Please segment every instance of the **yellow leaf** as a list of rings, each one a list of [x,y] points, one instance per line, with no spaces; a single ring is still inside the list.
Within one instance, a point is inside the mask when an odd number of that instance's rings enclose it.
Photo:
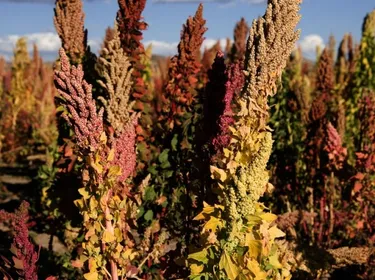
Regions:
[[[121,229],[117,228],[114,229],[114,234],[116,238],[117,242],[121,242],[123,239],[123,233],[122,235]]]
[[[74,202],[75,206],[81,210],[81,208],[82,210],[84,206],[83,199],[78,199],[74,200]]]
[[[115,153],[114,149],[111,149],[108,155],[107,160],[108,161],[110,162],[114,160]]]
[[[247,267],[254,276],[253,280],[262,280],[267,279],[267,273],[261,270],[260,265],[256,260],[248,260],[247,263]]]
[[[246,244],[249,248],[249,249],[248,253],[250,257],[258,260],[260,257],[262,253],[262,242],[259,240],[249,240],[250,238],[249,239],[250,234],[247,234],[246,237]]]
[[[95,271],[93,272],[86,273],[83,275],[86,280],[97,280],[99,276],[98,274],[99,273]]]
[[[229,149],[225,148],[223,149],[224,155],[224,156],[228,158],[230,156],[231,152]]]
[[[203,232],[210,230],[212,230],[214,233],[218,227],[219,229],[223,227],[223,222],[222,220],[215,217],[211,216],[209,220],[203,227]]]
[[[219,264],[219,267],[220,269],[225,271],[229,280],[235,280],[239,274],[240,273],[240,269],[233,261],[231,257],[226,253],[228,252],[224,252],[221,257]]]
[[[120,166],[116,165],[117,166],[111,166],[108,172],[108,176],[110,177],[115,176],[120,176],[122,173]]]
[[[98,205],[98,201],[92,196],[90,199],[89,206],[90,210],[92,211],[96,210]]]
[[[103,170],[103,167],[98,163],[91,162],[90,166],[99,174],[102,174]]]
[[[199,275],[203,270],[204,266],[202,265],[193,264],[190,266],[191,274],[192,275]]]
[[[214,166],[210,166],[210,170],[212,174],[212,178],[220,180],[222,182],[223,182],[227,179],[227,175],[225,171],[225,170],[218,168]]]
[[[79,189],[78,188],[78,192],[82,195],[83,199],[85,199],[85,200],[89,198],[90,196],[90,195],[86,190],[84,187]]]
[[[210,214],[214,212],[215,208],[216,207],[211,206],[205,202],[203,202],[203,207],[204,205],[203,211],[196,216],[193,220],[200,220],[205,219],[205,216],[202,214]]]
[[[277,219],[277,215],[270,213],[264,213],[259,216],[264,220],[266,220],[266,221],[271,223],[272,222]]]
[[[102,240],[107,243],[111,243],[111,242],[115,241],[116,238],[115,237],[112,233],[107,230],[105,230],[103,234]]]
[[[132,261],[138,254],[138,253],[131,249],[128,249],[122,254],[124,259]]]
[[[269,230],[269,232],[271,240],[275,239],[276,238],[284,237],[285,235],[285,233],[279,229],[278,229],[276,225],[272,227]]]
[[[88,240],[91,236],[95,235],[95,229],[94,227],[90,227],[88,231],[86,232],[85,236],[85,240]]]
[[[104,144],[106,144],[107,140],[107,137],[104,131],[103,131],[100,136],[100,141]]]
[[[269,264],[273,266],[275,268],[279,269],[283,268],[283,267],[279,261],[278,259],[278,255],[275,254],[275,255],[270,256],[269,259]]]

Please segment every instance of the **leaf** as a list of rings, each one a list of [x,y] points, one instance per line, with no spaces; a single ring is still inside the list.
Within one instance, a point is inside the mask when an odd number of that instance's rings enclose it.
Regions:
[[[110,243],[116,240],[115,235],[110,232],[108,231],[110,230],[105,230],[103,234],[102,239],[105,243]]]
[[[262,280],[267,279],[267,273],[261,270],[260,264],[255,260],[248,260],[247,263],[247,267],[255,277],[254,280]]]
[[[162,151],[162,154],[161,152],[158,158],[159,162],[162,163],[168,162],[168,157],[169,149],[166,149]]]
[[[210,170],[212,174],[212,178],[220,180],[222,182],[223,182],[227,179],[227,175],[225,171],[225,170],[218,168],[214,166],[210,166]]]
[[[113,166],[111,166],[108,172],[108,176],[110,177],[115,176],[120,176],[122,174],[121,167],[117,165]]]
[[[271,240],[275,239],[276,238],[284,237],[285,235],[285,233],[279,229],[278,229],[276,225],[272,227],[268,230],[270,235]]]
[[[275,254],[269,257],[269,264],[275,268],[279,269],[283,268],[282,264],[280,263],[278,259],[278,255],[276,254]]]
[[[12,258],[14,263],[14,267],[17,269],[23,270],[24,269],[23,262],[23,261],[19,259],[14,256]]]
[[[145,213],[144,218],[146,221],[151,221],[153,218],[153,211],[151,210],[149,210]]]
[[[100,277],[99,276],[97,271],[93,271],[93,272],[86,273],[83,275],[86,280],[96,280]]]
[[[78,189],[79,194],[81,194],[83,198],[83,199],[87,200],[90,196],[89,192],[87,191],[86,191],[85,187]]]
[[[259,240],[249,240],[249,238],[250,234],[247,234],[246,239],[246,244],[249,248],[248,254],[253,258],[258,260],[262,253],[262,242]]]
[[[204,266],[202,265],[192,264],[191,266],[190,264],[191,275],[199,275],[203,270]]]
[[[171,139],[171,143],[172,151],[177,151],[178,138],[178,134],[175,134],[172,140]]]
[[[266,221],[270,223],[277,219],[277,215],[270,213],[264,213],[260,215],[261,218]]]
[[[223,222],[222,220],[217,218],[213,216],[211,216],[209,220],[203,227],[203,232],[210,230],[214,232],[215,232],[218,227],[219,229],[223,227]]]
[[[248,222],[248,224],[252,225],[257,224],[261,224],[262,222],[262,218],[258,216],[254,215],[248,215],[246,218],[246,219]]]
[[[230,280],[235,280],[239,274],[240,273],[240,269],[233,261],[231,257],[226,253],[228,252],[224,252],[221,257],[219,264],[219,267],[220,269],[225,271],[227,275]]]
[[[361,190],[363,186],[361,182],[357,181],[354,183],[354,187],[352,191],[352,195],[353,195]]]
[[[109,161],[110,162],[114,160],[115,154],[115,150],[113,149],[112,148],[109,152],[107,159],[107,161]]]
[[[100,141],[104,144],[108,143],[107,142],[107,137],[105,132],[103,131],[100,136]]]
[[[194,253],[188,255],[188,259],[192,259],[202,263],[205,264],[209,263],[208,262],[207,254],[207,250],[206,249],[202,249],[204,250]]]
[[[360,173],[358,173],[353,177],[359,180],[363,180],[365,176],[365,174],[358,172]]]
[[[215,211],[215,207],[211,206],[205,202],[203,202],[203,211],[196,216],[193,220],[201,220],[207,218],[203,215],[206,214],[210,214],[214,212]],[[218,208],[217,206],[216,208]]]
[[[77,259],[76,260],[72,260],[71,263],[72,266],[76,268],[82,268],[84,264],[81,260]]]

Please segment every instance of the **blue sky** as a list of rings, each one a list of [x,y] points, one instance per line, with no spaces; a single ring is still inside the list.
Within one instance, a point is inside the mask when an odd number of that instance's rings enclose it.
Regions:
[[[360,39],[361,27],[364,16],[375,7],[375,0],[304,0],[301,10],[302,17],[299,27],[302,31],[300,42],[306,55],[313,57],[316,44],[324,45],[332,32],[338,42],[346,32],[352,33],[357,41]],[[54,0],[0,0],[0,54],[10,58],[15,41],[21,36],[27,36],[29,41],[37,43],[46,59],[54,59],[60,44],[53,26],[53,16]],[[156,3],[162,0],[148,0],[143,15],[150,28],[144,33],[144,40],[145,44],[153,43],[155,53],[171,55],[175,53],[180,34],[181,27],[188,16],[194,14],[199,2],[194,0],[163,0],[169,3]],[[255,18],[262,15],[265,10],[265,1],[259,0],[228,0],[226,4],[222,4],[223,0],[203,0],[204,6],[204,17],[207,21],[208,30],[205,35],[206,39],[205,45],[209,46],[219,39],[232,38],[234,25],[242,16],[250,23]],[[86,15],[85,23],[89,36],[89,41],[95,51],[97,50],[104,35],[105,27],[113,25],[118,5],[116,0],[93,0],[84,2],[84,11]]]

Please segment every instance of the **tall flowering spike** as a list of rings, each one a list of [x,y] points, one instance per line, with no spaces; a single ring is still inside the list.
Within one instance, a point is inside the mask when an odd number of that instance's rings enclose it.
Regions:
[[[333,34],[332,34],[329,36],[328,49],[332,57],[332,61],[336,60],[335,59],[336,45],[336,40]]]
[[[273,258],[279,258],[271,249],[271,245],[276,237],[270,233],[276,229],[278,238],[285,235],[275,227],[270,227],[270,223],[263,218],[264,206],[259,203],[260,198],[268,188],[269,175],[266,169],[273,145],[272,135],[267,127],[268,115],[268,97],[275,93],[277,83],[299,36],[299,32],[294,30],[299,20],[299,6],[301,1],[291,0],[269,0],[265,15],[254,22],[250,30],[245,57],[245,71],[235,70],[232,76],[228,77],[225,106],[223,114],[219,121],[224,129],[228,127],[230,139],[210,167],[211,177],[216,184],[222,205],[216,205],[212,206],[205,204],[202,213],[195,218],[206,220],[202,232],[206,237],[204,247],[199,253],[205,256],[208,260],[205,264],[199,263],[210,278],[211,271],[220,270],[216,275],[232,280],[249,277],[244,273],[247,268],[260,279],[272,278],[279,279],[283,278],[280,271],[270,271],[267,264]],[[238,76],[245,74],[244,85],[240,94],[235,96],[233,102],[237,109],[233,116],[233,123],[229,126],[226,114],[230,112],[230,100],[233,94],[233,90],[240,86],[236,83],[241,80]],[[250,250],[245,253],[239,253],[242,248],[251,248],[256,243],[260,250]],[[253,227],[253,216],[258,216],[260,227]],[[211,249],[218,253],[213,256],[208,253]],[[288,270],[288,265],[281,265],[281,268]],[[192,261],[191,270],[194,276],[194,266]],[[189,257],[194,259],[196,252]],[[210,226],[214,220],[215,226]],[[214,269],[213,264],[219,264]]]
[[[211,137],[210,141],[214,151],[216,153],[220,151],[225,147],[229,145],[231,137],[229,133],[229,126],[234,123],[232,107],[232,99],[239,94],[239,92],[243,86],[243,74],[238,63],[232,65],[227,68],[224,61],[224,55],[222,52],[218,52],[211,69],[208,74],[209,78],[209,82],[206,89],[205,112],[206,131]]]
[[[220,40],[218,40],[215,45],[208,49],[206,47],[203,53],[202,60],[201,60],[203,72],[204,74],[208,72],[211,67],[215,59],[217,53],[221,51]]]
[[[129,103],[130,93],[132,86],[131,77],[132,71],[130,62],[121,46],[118,29],[116,27],[113,34],[113,39],[109,42],[107,48],[102,49],[102,55],[99,59],[99,64],[100,74],[104,81],[99,81],[99,84],[107,91],[109,99],[99,97],[105,108],[107,120],[117,134],[120,135],[125,128],[126,124],[130,121],[130,113],[133,103]]]
[[[205,132],[209,139],[217,134],[216,122],[224,111],[224,104],[223,100],[226,92],[225,85],[228,79],[226,75],[226,67],[224,59],[224,55],[222,52],[218,52],[213,63],[211,68],[208,72],[208,78],[209,82],[207,83],[205,91],[204,104],[204,110]]]
[[[344,83],[348,69],[348,34],[345,34],[341,42],[340,43],[337,56],[335,68],[336,68],[336,83],[340,85]]]
[[[316,90],[320,91],[321,92],[329,94],[333,89],[334,87],[334,80],[333,63],[332,56],[329,50],[330,49],[325,48],[319,60],[318,65],[316,81]]]
[[[348,56],[349,68],[349,72],[352,73],[355,71],[356,62],[357,50],[358,50],[354,45],[352,34],[350,33],[348,36]]]
[[[55,81],[58,92],[67,111],[62,115],[73,128],[75,133],[77,144],[83,153],[87,153],[98,148],[100,141],[100,137],[103,131],[103,108],[101,108],[97,114],[96,104],[92,96],[92,86],[90,85],[83,79],[84,73],[81,64],[77,67],[70,65],[69,60],[64,50],[61,47],[60,51],[61,67],[61,71],[55,71]]]
[[[232,108],[232,101],[234,97],[238,96],[239,91],[243,86],[244,81],[244,77],[239,64],[237,63],[232,65],[227,69],[226,73],[228,80],[225,85],[225,89],[226,89],[224,97],[222,101],[224,106],[222,113],[218,119],[216,124],[217,128],[217,132],[216,137],[212,140],[212,144],[215,150],[217,151],[221,150],[230,144],[231,138],[229,134],[229,126],[234,123]]]
[[[204,39],[203,35],[206,31],[208,29],[204,26],[206,22],[203,18],[203,6],[204,5],[200,4],[194,16],[195,17],[189,17],[186,23],[183,27],[181,34],[180,42],[178,46],[178,50],[179,54],[178,55],[179,63],[183,64],[192,62],[197,60],[197,55],[199,51]]]
[[[100,55],[102,56],[103,54],[103,49],[108,49],[108,48],[110,41],[114,39],[115,29],[111,27],[107,27],[106,31],[105,32],[105,36],[102,44],[101,47]]]
[[[244,58],[246,48],[246,44],[247,38],[249,34],[249,27],[245,19],[241,17],[241,19],[236,25],[234,31],[234,42],[232,46],[231,50],[229,54],[230,60],[233,62],[240,60],[242,61]]]
[[[87,46],[87,32],[84,28],[84,20],[85,16],[83,10],[82,0],[56,0],[54,12],[55,13],[54,20],[54,24],[57,32],[62,42],[62,46],[73,63],[76,64],[81,63],[83,57],[85,53]]]
[[[207,29],[204,25],[206,21],[203,18],[203,5],[200,4],[194,17],[189,17],[183,27],[180,40],[178,47],[178,54],[171,59],[169,67],[169,81],[166,87],[164,113],[168,114],[168,121],[169,127],[173,127],[175,125],[181,125],[181,121],[177,119],[184,111],[189,110],[189,106],[195,102],[196,93],[195,88],[198,82],[197,75],[200,70],[201,65],[198,59],[197,54],[200,49],[204,39],[203,35]]]
[[[14,213],[8,213],[0,209],[0,221],[9,220],[13,224],[14,230],[13,228],[14,234],[13,245],[16,250],[16,259],[22,263],[22,272],[21,274],[25,280],[38,280],[37,272],[37,268],[36,263],[39,257],[37,252],[35,250],[34,245],[30,242],[29,237],[29,233],[27,224],[29,217],[28,212],[29,206],[29,202],[23,201],[20,206],[18,210]]]
[[[112,40],[108,42],[108,46],[102,50],[102,55],[99,59],[99,63],[98,67],[101,71],[101,75],[104,81],[99,81],[99,84],[107,91],[108,97],[107,99],[100,97],[105,109],[107,121],[113,128],[115,135],[111,141],[115,154],[114,164],[120,166],[122,174],[117,180],[122,182],[133,174],[136,164],[136,154],[135,150],[136,138],[136,132],[135,128],[138,123],[138,115],[131,114],[131,110],[134,102],[129,102],[132,85],[131,78],[132,71],[130,62],[121,46],[121,43],[117,26],[115,26]]]
[[[374,10],[367,14],[364,20],[362,27],[362,34],[365,35],[365,34],[369,36],[375,37],[375,8]]]
[[[120,35],[121,44],[126,54],[132,59],[136,60],[141,53],[142,55],[144,51],[144,47],[141,41],[143,37],[142,31],[146,29],[147,25],[142,19],[142,13],[144,9],[146,4],[146,0],[118,0],[119,7],[119,11],[117,13],[117,22],[118,28]]]
[[[247,44],[247,48],[245,60],[245,86],[243,92],[243,98],[247,99],[253,109],[260,107],[259,110],[252,110],[252,114],[256,114],[260,123],[264,125],[265,120],[268,116],[268,112],[267,97],[276,92],[276,83],[280,80],[282,69],[285,67],[287,59],[292,51],[299,36],[299,31],[294,30],[300,18],[298,13],[299,9],[300,0],[269,0],[266,14],[261,18],[253,22]],[[257,104],[254,104],[255,100],[257,100]]]

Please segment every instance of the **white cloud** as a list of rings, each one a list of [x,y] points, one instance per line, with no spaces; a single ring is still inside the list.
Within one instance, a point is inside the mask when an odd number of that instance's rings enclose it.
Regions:
[[[58,35],[52,32],[46,32],[44,33],[33,33],[21,35],[9,35],[4,37],[0,37],[0,52],[12,52],[15,46],[18,39],[24,37],[27,39],[29,48],[35,43],[38,47],[41,52],[48,52],[57,51],[61,45]]]
[[[212,47],[216,44],[218,40],[214,39],[207,38],[209,39],[205,39],[202,45],[202,50],[201,48],[202,52],[206,47],[208,49]],[[225,38],[221,38],[223,39],[219,39],[221,48],[223,50],[225,49],[227,42]]]
[[[316,48],[319,46],[322,50],[325,46],[324,41],[322,37],[320,35],[316,34],[310,34],[301,39],[297,44],[300,46],[304,55],[309,58],[314,58],[316,53]]]
[[[18,39],[25,37],[28,43],[28,50],[31,51],[33,44],[37,45],[39,51],[44,58],[50,59],[54,59],[55,56],[57,56],[59,48],[61,47],[61,42],[59,37],[56,33],[52,32],[43,32],[39,33],[32,33],[20,35],[16,34],[7,35],[7,36],[0,37],[0,55],[7,58],[9,60],[12,55]],[[91,50],[95,52],[99,50],[100,46],[100,40],[96,39],[91,39],[87,41],[91,48]]]
[[[172,55],[176,54],[177,50],[178,43],[171,43],[163,41],[154,40],[150,40],[150,41],[143,42],[146,47],[152,44],[152,51],[154,54],[171,56]]]

